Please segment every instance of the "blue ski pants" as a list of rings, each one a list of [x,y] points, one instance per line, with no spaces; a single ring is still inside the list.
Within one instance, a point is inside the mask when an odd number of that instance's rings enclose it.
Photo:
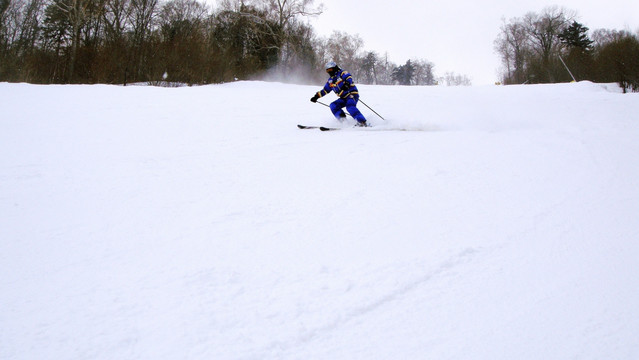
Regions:
[[[365,122],[366,120],[362,113],[358,109],[356,106],[359,98],[357,95],[351,95],[346,99],[340,98],[336,100],[330,104],[330,108],[335,117],[340,121],[345,115],[343,109],[344,108],[359,122]]]

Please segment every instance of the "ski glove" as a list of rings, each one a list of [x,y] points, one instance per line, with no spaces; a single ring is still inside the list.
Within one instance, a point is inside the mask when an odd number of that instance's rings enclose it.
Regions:
[[[316,93],[310,100],[311,102],[316,103],[319,98],[319,97]]]

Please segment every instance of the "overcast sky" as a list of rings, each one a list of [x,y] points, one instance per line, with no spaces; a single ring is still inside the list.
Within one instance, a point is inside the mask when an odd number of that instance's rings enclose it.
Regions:
[[[319,36],[328,37],[335,29],[353,35],[358,34],[364,41],[364,50],[377,52],[381,55],[388,51],[391,61],[401,65],[409,59],[425,59],[435,64],[435,76],[441,76],[449,71],[469,76],[474,85],[492,84],[498,80],[499,59],[493,49],[493,43],[498,34],[503,18],[521,17],[530,11],[540,13],[545,7],[555,5],[577,12],[579,22],[593,30],[602,28],[631,31],[635,33],[639,30],[639,0],[560,0],[549,2],[534,0],[450,0],[428,1],[402,0],[372,0],[360,1],[338,0],[316,0],[316,4],[324,3],[324,13],[311,22]]]

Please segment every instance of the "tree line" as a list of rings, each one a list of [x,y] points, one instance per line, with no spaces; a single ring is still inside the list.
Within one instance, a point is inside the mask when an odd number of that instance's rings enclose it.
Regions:
[[[588,27],[576,21],[576,13],[557,7],[547,7],[539,13],[530,12],[523,16],[504,21],[500,29],[500,33],[494,43],[496,52],[500,55],[503,68],[501,81],[506,84],[547,83],[588,80],[598,82],[618,82],[624,90],[639,91],[639,35],[630,32],[604,29],[595,30],[590,37]]]
[[[317,69],[331,59],[347,69],[362,83],[379,84],[431,85],[436,82],[433,72],[434,65],[426,60],[410,60],[400,67],[374,51],[363,51],[363,42],[359,36],[336,32],[327,38],[318,37],[304,19],[322,13],[321,5],[316,7],[313,0],[221,0],[215,9],[196,0],[39,0],[0,0],[0,81],[43,83],[121,83],[166,81],[176,83],[196,84],[219,83],[238,79],[279,78],[284,75],[302,81],[317,81],[325,75]]]
[[[241,79],[272,79],[302,82],[321,81],[324,75],[319,69],[329,60],[333,60],[352,73],[359,83],[393,85],[471,85],[468,76],[451,73],[435,78],[433,63],[423,59],[412,59],[399,65],[389,61],[389,55],[365,50],[361,37],[337,31],[327,38],[317,36],[305,18],[322,14],[321,5],[316,7],[313,0],[219,0],[215,9],[198,0],[0,0],[0,81],[43,83],[98,83],[167,82],[193,84],[219,83]],[[539,13],[531,12],[522,17],[504,21],[494,45],[504,67],[501,76],[503,84],[542,83],[587,80],[602,82],[619,82],[624,89],[639,90],[639,37],[627,31],[598,29],[588,36],[589,29],[576,21],[576,13],[550,6]]]
[[[310,29],[297,21],[297,16],[313,9],[282,6],[286,1],[264,1],[261,7],[247,5],[242,1],[224,1],[215,13],[206,4],[193,0],[172,0],[162,3],[158,0],[0,0],[0,49],[1,53],[0,80],[42,83],[122,83],[161,80],[164,74],[172,81],[194,84],[228,81],[237,77],[244,77],[267,69],[278,63],[293,63],[312,56],[308,50]]]

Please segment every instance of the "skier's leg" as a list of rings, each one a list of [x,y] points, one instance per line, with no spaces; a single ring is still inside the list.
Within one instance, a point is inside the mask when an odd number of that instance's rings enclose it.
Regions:
[[[358,101],[358,97],[349,97],[346,103],[346,108],[349,113],[356,119],[359,125],[366,125],[366,119],[356,106]]]
[[[342,121],[343,121],[346,116],[345,112],[344,114],[343,108],[347,105],[345,100],[340,98],[336,100],[330,104],[330,108],[334,116],[335,116],[337,120]]]

